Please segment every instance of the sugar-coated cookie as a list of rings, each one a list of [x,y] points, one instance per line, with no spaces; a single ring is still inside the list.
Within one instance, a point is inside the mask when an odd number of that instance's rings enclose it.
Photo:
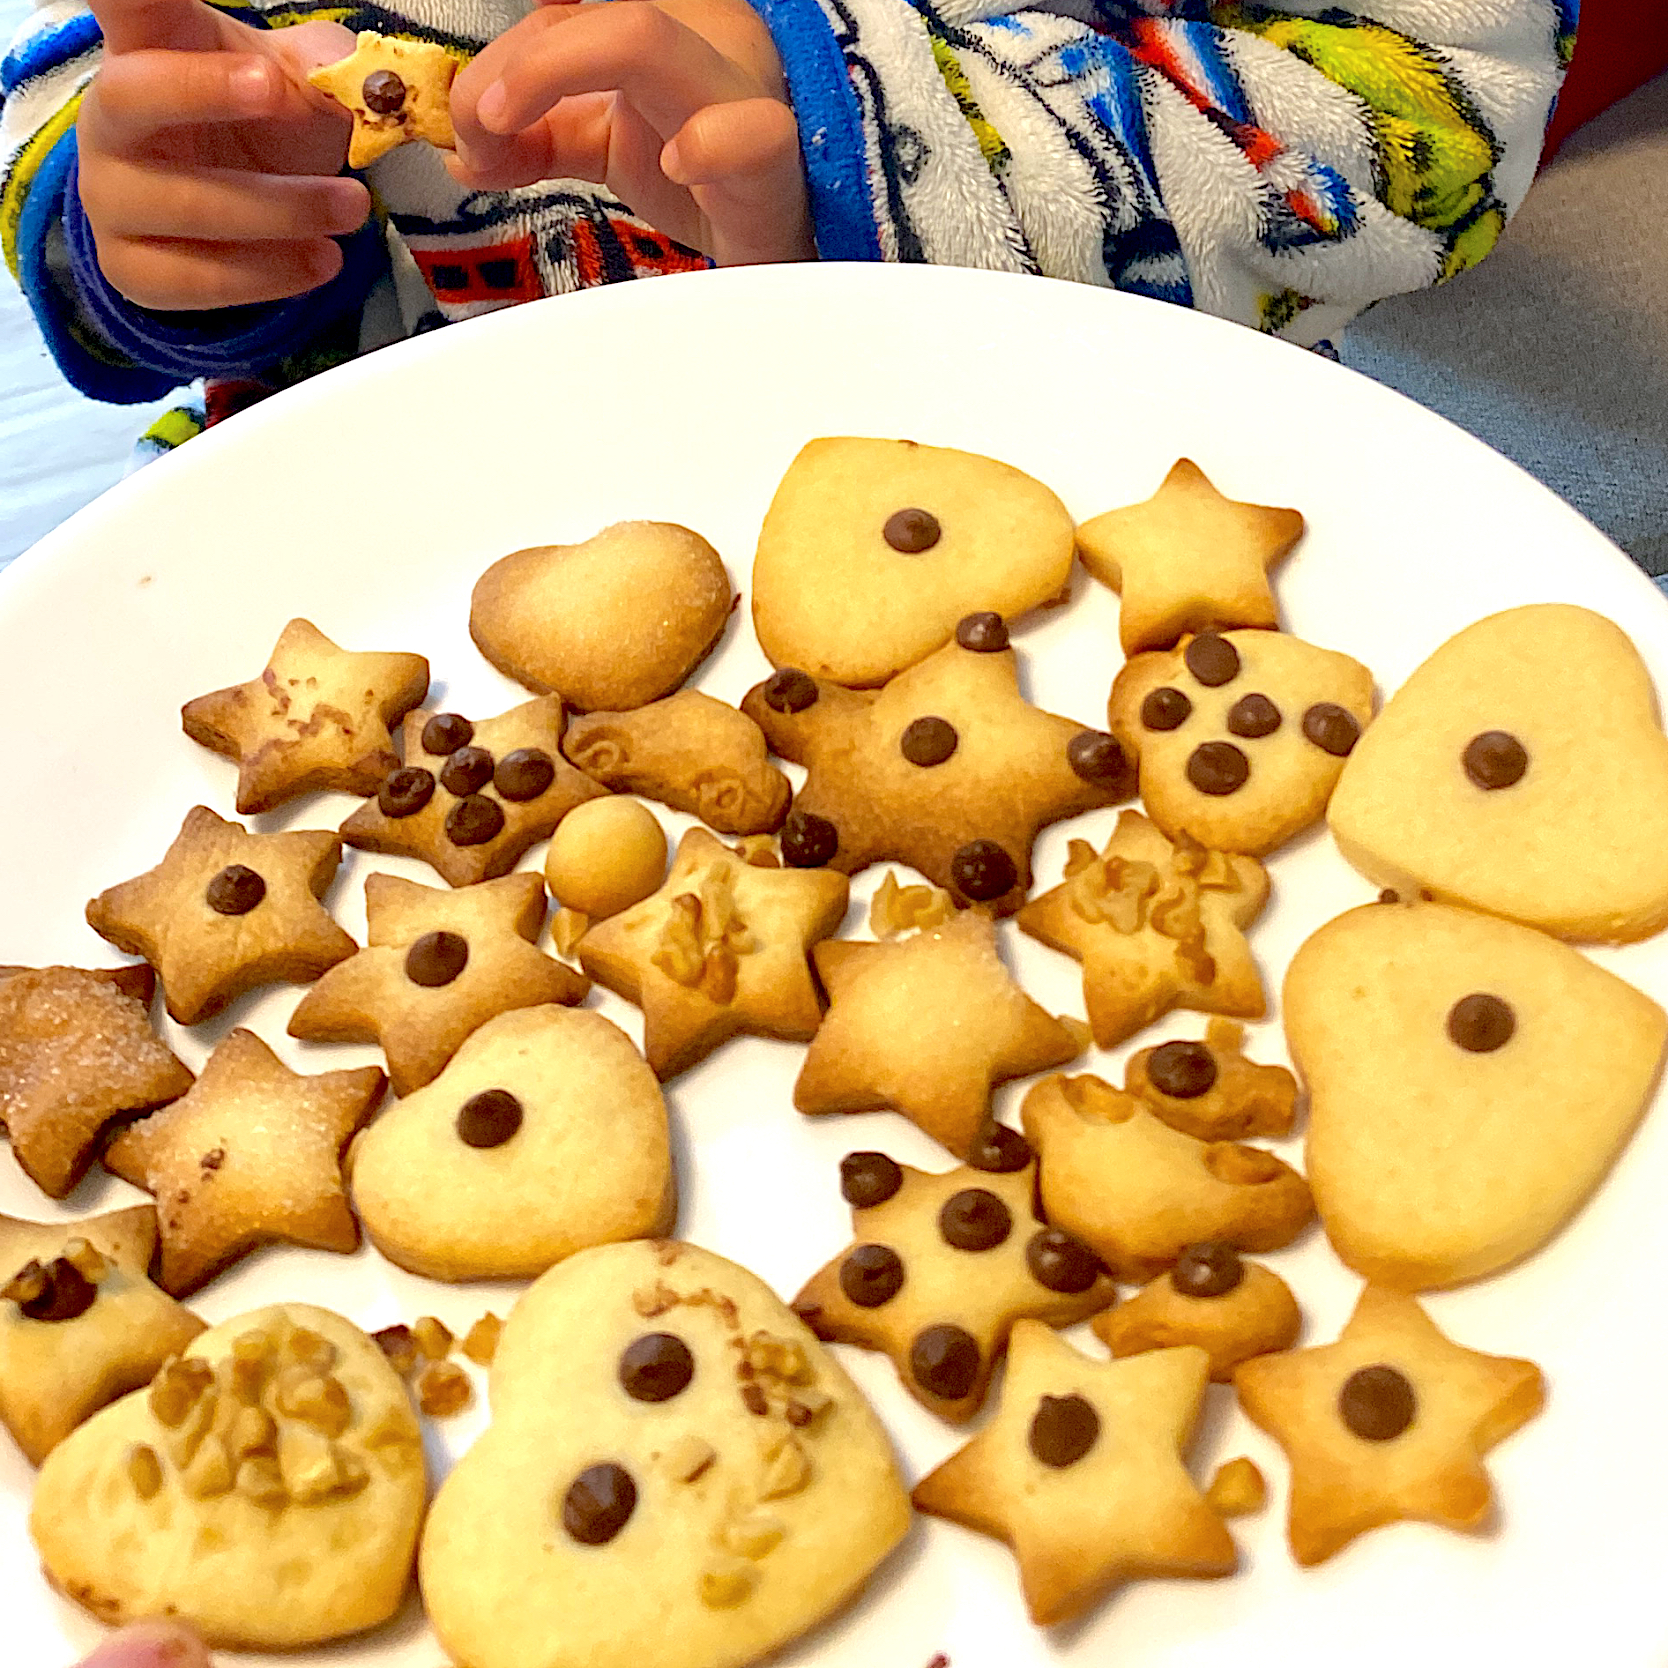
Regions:
[[[544,872],[547,885],[560,906],[598,920],[633,906],[657,890],[666,874],[667,848],[665,834],[653,812],[635,799],[611,795],[579,806],[558,826],[547,852]]]
[[[971,613],[993,612],[1005,621],[1066,594],[1073,553],[1073,521],[1056,494],[1026,474],[988,457],[904,440],[839,437],[815,439],[802,448],[779,485],[762,525],[753,571],[752,608],[757,637],[771,663],[850,686],[877,686],[951,640],[959,621]]]
[[[1346,766],[1329,809],[1328,822],[1345,858],[1380,886],[1486,910],[1566,937],[1620,942],[1646,938],[1668,924],[1668,749],[1648,672],[1627,634],[1604,616],[1570,605],[1542,604],[1507,610],[1471,625],[1437,649],[1399,688]]]
[[[472,1668],[518,1668],[583,1661],[590,1668],[742,1668],[814,1626],[854,1594],[909,1527],[909,1509],[884,1430],[832,1356],[758,1278],[707,1251],[669,1241],[637,1241],[579,1252],[525,1291],[505,1323],[490,1375],[493,1422],[443,1483],[424,1529],[419,1566],[425,1605],[442,1647]]]
[[[397,1102],[358,1137],[350,1151],[348,1173],[353,1204],[371,1240],[384,1255],[405,1268],[440,1279],[529,1278],[585,1246],[667,1232],[673,1224],[675,1196],[665,1105],[656,1078],[624,1033],[599,1013],[547,1005],[500,1014],[473,1032],[434,1081]]]
[[[265,670],[253,680],[191,700],[181,709],[184,732],[202,745],[239,762],[236,808],[241,815],[264,811],[306,792],[328,788],[369,796],[398,764],[389,728],[422,701],[429,685],[429,664],[422,656],[405,653],[362,653],[343,650],[305,619],[294,619],[284,628]]]
[[[1169,1126],[1201,1140],[1239,1140],[1251,1137],[1288,1135],[1292,1128],[1298,1094],[1296,1078],[1284,1067],[1253,1062],[1242,1053],[1244,1026],[1215,1016],[1208,1021],[1203,1040],[1176,1040],[1137,1051],[1126,1064],[1124,1090],[1139,1097]]]
[[[1109,727],[1138,765],[1139,791],[1149,816],[1170,837],[1185,833],[1209,848],[1260,856],[1275,849],[1320,817],[1354,744],[1372,717],[1372,672],[1352,658],[1274,631],[1244,630],[1187,636],[1176,649],[1138,654],[1126,662],[1114,681],[1109,702]]]
[[[1034,1205],[1035,1165],[1029,1146],[1016,1131],[995,1125],[967,1165],[937,1175],[902,1166],[880,1152],[852,1152],[841,1161],[841,1191],[852,1208],[854,1243],[809,1280],[792,1304],[819,1337],[885,1351],[907,1389],[927,1408],[958,1424],[978,1413],[1014,1322],[1026,1318],[1066,1326],[1107,1307],[1117,1294],[1103,1266],[1082,1244],[1040,1220]]]
[[[1030,1088],[1020,1108],[1024,1132],[1039,1156],[1041,1203],[1048,1219],[1086,1243],[1121,1280],[1145,1280],[1176,1263],[1188,1246],[1216,1239],[1250,1251],[1276,1250],[1293,1240],[1315,1214],[1310,1191],[1302,1176],[1266,1150],[1228,1142],[1200,1142],[1167,1126],[1140,1101],[1093,1076],[1052,1075]]]
[[[1016,1556],[1028,1614],[1041,1627],[1068,1620],[1086,1611],[1119,1583],[1149,1577],[1211,1577],[1232,1573],[1239,1559],[1233,1541],[1187,1471],[1185,1458],[1205,1397],[1207,1362],[1204,1351],[1184,1346],[1105,1363],[1085,1357],[1042,1323],[1021,1320],[1014,1328],[998,1413],[981,1432],[918,1483],[912,1495],[917,1508],[1005,1541]]]
[[[992,614],[963,618],[952,641],[875,692],[851,691],[789,667],[748,692],[742,709],[759,723],[775,752],[806,767],[807,775],[781,833],[782,860],[799,867],[831,866],[849,874],[888,856],[909,864],[964,903],[984,903],[1004,914],[1016,907],[1030,887],[1030,850],[1039,827],[1130,796],[1134,775],[1112,737],[1031,706],[1020,693],[1017,661],[1000,618]]]
[[[146,1274],[157,1240],[157,1212],[147,1204],[70,1222],[39,1223],[0,1216],[0,1418],[30,1461],[36,1465],[85,1418],[121,1394],[149,1382],[159,1368],[203,1330],[203,1323],[151,1283]]]
[[[66,967],[0,968],[0,1122],[21,1168],[49,1197],[63,1198],[75,1187],[93,1160],[99,1137],[113,1120],[164,1106],[191,1088],[192,1074],[154,1032],[149,1015],[156,979],[148,964],[117,969],[87,970]]]
[[[640,794],[694,815],[719,832],[737,834],[774,833],[786,815],[792,791],[788,778],[769,762],[765,738],[755,722],[737,709],[698,691],[685,690],[630,712],[593,712],[572,723],[562,746],[569,760],[605,788]]]
[[[575,1004],[588,993],[588,980],[535,947],[548,909],[540,876],[521,871],[453,891],[437,890],[382,873],[366,877],[367,945],[314,986],[292,1014],[288,1033],[305,1040],[375,1042],[384,1050],[394,1091],[403,1096],[435,1078],[465,1038],[488,1018],[505,1011],[552,1002]]]
[[[527,548],[503,558],[484,573],[473,590],[470,633],[484,656],[501,671],[539,693],[556,692],[581,711],[621,711],[645,705],[676,690],[718,642],[736,600],[727,571],[713,546],[691,530],[671,523],[632,521],[612,525],[579,544]]]
[[[1368,1285],[1338,1341],[1332,1345],[1253,1358],[1235,1370],[1234,1384],[1246,1413],[1285,1448],[1292,1468],[1288,1532],[1293,1555],[1305,1567],[1326,1560],[1359,1534],[1384,1524],[1412,1519],[1464,1530],[1484,1526],[1494,1501],[1481,1456],[1540,1411],[1544,1398],[1543,1376],[1533,1362],[1472,1352],[1444,1336],[1412,1298]]]
[[[1454,1284],[1504,1267],[1544,1245],[1590,1196],[1623,1148],[1651,1098],[1668,1036],[1668,1018],[1652,999],[1561,943],[1528,928],[1438,904],[1379,903],[1358,908],[1326,924],[1299,948],[1287,971],[1282,1005],[1292,1056],[1311,1096],[1306,1163],[1322,1222],[1344,1262],[1381,1284],[1412,1290]]]
[[[292,1650],[360,1632],[390,1618],[406,1594],[426,1492],[426,1471],[418,1423],[403,1384],[373,1342],[340,1315],[304,1304],[287,1303],[241,1315],[203,1333],[153,1381],[84,1423],[49,1455],[36,1488],[29,1525],[47,1575],[68,1596],[111,1625],[163,1614],[187,1622],[217,1648]]]
[[[1105,848],[1098,855],[1086,841],[1071,840],[1062,883],[1023,906],[1016,922],[1030,936],[1082,962],[1086,1010],[1096,1046],[1108,1049],[1175,1007],[1244,1018],[1261,1018],[1266,1006],[1261,979],[1243,933],[1268,900],[1269,882],[1263,866],[1253,858],[1207,850],[1184,835],[1171,842],[1140,812],[1123,811]]]
[[[308,81],[347,109],[353,120],[347,160],[350,168],[364,168],[403,143],[421,141],[450,151],[456,144],[449,103],[451,83],[460,64],[459,56],[437,43],[360,30],[352,55],[309,71]]]
[[[188,812],[180,832],[158,866],[97,896],[85,908],[89,925],[117,948],[143,957],[157,970],[170,1016],[189,1026],[213,1016],[246,991],[271,982],[307,983],[353,954],[357,946],[321,904],[342,859],[339,836],[309,829],[258,835],[200,805]]]
[[[1221,494],[1192,460],[1180,459],[1150,500],[1097,515],[1076,528],[1077,547],[1085,566],[1099,581],[1121,594],[1120,641],[1126,656],[1145,649],[1169,647],[1185,632],[1226,627],[1277,627],[1278,613],[1266,570],[1290,550],[1305,529],[1299,511],[1234,501]]]

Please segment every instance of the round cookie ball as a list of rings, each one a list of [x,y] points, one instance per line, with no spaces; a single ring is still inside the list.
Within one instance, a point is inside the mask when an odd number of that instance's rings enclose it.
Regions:
[[[586,801],[567,815],[555,830],[546,856],[545,879],[558,903],[595,919],[611,916],[645,899],[660,886],[667,866],[667,841],[658,820],[641,802],[621,795]]]

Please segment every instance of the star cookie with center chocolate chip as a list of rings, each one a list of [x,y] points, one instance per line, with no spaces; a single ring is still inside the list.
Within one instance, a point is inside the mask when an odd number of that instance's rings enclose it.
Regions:
[[[995,923],[980,911],[963,911],[914,935],[876,944],[829,939],[812,948],[816,970],[829,996],[830,1007],[811,1044],[794,1089],[794,1105],[806,1114],[896,1109],[963,1160],[989,1119],[992,1085],[1069,1062],[1082,1052],[1080,1037],[1023,993],[1001,961]]]
[[[1017,661],[999,616],[982,613],[962,620],[954,640],[875,692],[852,691],[787,668],[751,690],[742,703],[779,755],[806,766],[807,776],[781,832],[783,862],[800,867],[829,866],[849,874],[885,857],[908,863],[964,904],[983,903],[1004,914],[1016,908],[1030,886],[1030,849],[1041,826],[1130,796],[1133,778],[1120,746],[1109,736],[1030,705],[1019,692]]]
[[[450,151],[456,143],[449,102],[451,84],[459,65],[458,57],[437,43],[360,31],[350,56],[310,71],[308,81],[344,107],[353,118],[347,162],[351,168],[364,168],[400,145],[419,140]]]
[[[284,628],[265,670],[254,680],[193,699],[181,709],[184,732],[201,744],[240,763],[236,807],[241,815],[265,811],[303,793],[329,788],[369,796],[399,763],[388,728],[421,702],[430,683],[427,659],[408,653],[353,652],[342,649],[305,619],[294,619]]]
[[[531,845],[548,836],[573,807],[607,792],[563,758],[564,706],[560,696],[545,696],[475,723],[456,713],[413,712],[404,719],[404,766],[389,773],[374,796],[343,822],[341,833],[348,845],[382,853],[412,856],[429,863],[450,884],[458,888],[508,873]]]
[[[1183,633],[1215,627],[1277,627],[1279,614],[1266,573],[1301,537],[1305,523],[1299,511],[1233,501],[1220,493],[1193,461],[1180,459],[1151,499],[1090,518],[1076,529],[1077,551],[1091,574],[1121,596],[1119,637],[1125,654],[1173,645]]]
[[[302,830],[257,835],[199,805],[191,810],[160,866],[100,894],[85,909],[89,925],[117,948],[144,957],[158,972],[169,1014],[181,1024],[193,1025],[214,1015],[247,990],[272,982],[306,983],[353,954],[357,946],[321,905],[340,863],[342,841],[335,833]]]
[[[360,1234],[343,1186],[341,1158],[349,1140],[381,1101],[387,1080],[375,1066],[306,1076],[292,1071],[254,1033],[236,1028],[217,1046],[188,1095],[120,1132],[104,1155],[107,1169],[156,1196],[161,1237],[161,1285],[175,1296],[185,1296],[258,1245],[279,1241],[344,1252],[357,1248]]]
[[[855,1243],[809,1280],[792,1304],[819,1337],[887,1352],[907,1389],[927,1408],[958,1424],[977,1414],[1015,1321],[1026,1318],[1066,1327],[1106,1307],[1117,1295],[1104,1267],[1082,1244],[1040,1220],[1034,1209],[1035,1164],[1028,1143],[1013,1129],[992,1125],[968,1165],[938,1175],[903,1166],[877,1151],[848,1154],[841,1164],[841,1191],[852,1208]]]
[[[1234,1384],[1247,1414],[1285,1448],[1292,1467],[1288,1532],[1293,1554],[1302,1566],[1322,1562],[1366,1530],[1397,1521],[1418,1520],[1461,1530],[1479,1529],[1490,1514],[1494,1495],[1480,1457],[1539,1412],[1544,1402],[1544,1379],[1534,1362],[1479,1353],[1454,1343],[1435,1326],[1413,1298],[1368,1284],[1339,1340],[1332,1345],[1257,1357],[1236,1369]]]
[[[1097,1046],[1109,1049],[1176,1006],[1240,1018],[1262,1018],[1266,1005],[1262,982],[1243,933],[1268,900],[1269,882],[1263,866],[1253,858],[1208,850],[1184,835],[1171,842],[1141,813],[1125,810],[1100,854],[1084,841],[1070,840],[1062,884],[1025,904],[1016,918],[1021,931],[1081,961],[1087,1017]]]
[[[366,877],[367,946],[321,979],[298,1004],[288,1026],[290,1035],[312,1041],[374,1042],[384,1049],[395,1094],[405,1095],[435,1079],[468,1035],[497,1013],[549,1003],[575,1004],[585,997],[590,981],[536,948],[548,909],[542,879],[534,873],[518,872],[454,891],[442,891],[381,873]]]
[[[0,968],[0,1118],[20,1167],[52,1198],[66,1197],[89,1167],[99,1137],[111,1120],[163,1106],[189,1090],[193,1076],[156,1034],[149,1019],[156,975],[148,965],[104,970],[68,968]]]
[[[1045,1627],[1080,1615],[1122,1582],[1149,1577],[1212,1577],[1233,1573],[1239,1560],[1232,1538],[1187,1471],[1185,1457],[1204,1401],[1208,1362],[1204,1350],[1182,1346],[1106,1362],[1085,1357],[1039,1322],[1019,1321],[1014,1328],[998,1414],[980,1433],[917,1484],[912,1497],[918,1509],[1006,1541],[1016,1558],[1031,1621]]]
[[[807,1042],[821,1022],[822,1008],[808,959],[812,945],[838,930],[849,902],[847,877],[834,871],[755,867],[703,828],[693,827],[682,837],[665,883],[644,901],[591,927],[577,946],[580,965],[598,982],[640,1006],[644,1015],[644,1054],[662,1080],[687,1069],[731,1037],[746,1033]]]

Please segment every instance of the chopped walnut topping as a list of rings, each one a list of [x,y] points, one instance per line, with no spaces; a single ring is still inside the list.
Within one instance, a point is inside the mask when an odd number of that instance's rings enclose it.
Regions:
[[[779,1545],[786,1533],[786,1527],[778,1517],[753,1509],[741,1517],[724,1524],[719,1533],[719,1543],[727,1550],[750,1560],[761,1560]]]
[[[748,1412],[756,1416],[763,1416],[768,1413],[769,1403],[765,1393],[758,1384],[749,1382],[742,1385],[740,1393],[742,1401]]]
[[[721,1006],[734,999],[739,957],[752,953],[759,945],[736,910],[731,872],[724,864],[713,864],[696,880],[697,889],[672,898],[656,949],[650,958],[653,965],[680,985],[700,991]]]
[[[411,1328],[401,1323],[384,1328],[373,1334],[372,1338],[396,1372],[407,1377],[415,1369],[418,1359],[418,1350]]]
[[[210,1498],[229,1492],[235,1479],[234,1467],[225,1445],[217,1436],[209,1435],[201,1442],[189,1463],[182,1468],[181,1486],[188,1495],[196,1499]]]
[[[280,1433],[277,1460],[284,1487],[291,1498],[302,1504],[324,1499],[339,1490],[343,1481],[338,1449],[323,1433],[305,1423],[283,1424]]]
[[[760,1329],[749,1336],[744,1349],[744,1360],[758,1375],[774,1378],[795,1385],[809,1383],[813,1376],[803,1350],[797,1342],[782,1338]]]
[[[1071,841],[1066,868],[1069,906],[1085,921],[1110,925],[1118,934],[1134,934],[1146,924],[1147,901],[1159,888],[1159,871],[1149,863],[1133,862],[1117,856],[1099,857],[1085,841]]]
[[[417,1380],[418,1405],[424,1414],[435,1417],[447,1417],[461,1412],[469,1405],[473,1395],[472,1385],[467,1373],[453,1363],[438,1361],[427,1366]]]
[[[710,1563],[700,1574],[699,1591],[702,1603],[713,1609],[732,1608],[744,1602],[758,1581],[758,1573],[751,1563],[741,1559],[725,1558]]]
[[[109,1264],[99,1251],[85,1239],[78,1237],[70,1240],[63,1249],[62,1258],[73,1266],[89,1282],[96,1284],[105,1276]]]
[[[946,891],[928,884],[899,885],[893,872],[888,870],[870,903],[869,927],[878,940],[888,940],[910,931],[929,928],[942,924],[948,917],[952,908],[950,896]]]
[[[810,1427],[834,1402],[830,1394],[812,1385],[796,1390],[793,1396],[787,1401],[784,1412],[790,1425],[802,1429]]]
[[[175,1429],[183,1425],[199,1399],[214,1381],[214,1369],[199,1357],[173,1358],[162,1366],[150,1387],[149,1406],[154,1417],[166,1428]]]
[[[277,1459],[273,1455],[259,1454],[245,1458],[239,1466],[234,1485],[237,1492],[264,1506],[282,1506],[288,1503],[288,1495]]]
[[[633,1294],[633,1306],[638,1315],[645,1319],[655,1318],[676,1306],[680,1300],[677,1293],[661,1281],[650,1287],[638,1288]]]
[[[140,1444],[130,1450],[127,1463],[128,1477],[140,1500],[149,1500],[159,1492],[163,1479],[162,1468],[157,1454],[150,1446]]]
[[[239,1406],[225,1438],[233,1455],[241,1459],[254,1455],[275,1455],[277,1443],[277,1426],[270,1414],[258,1406]]]
[[[764,1469],[759,1498],[766,1500],[788,1497],[803,1490],[811,1479],[811,1464],[797,1438],[791,1432],[767,1445],[764,1456]]]
[[[18,1270],[0,1293],[0,1297],[22,1306],[38,1302],[47,1290],[49,1280],[45,1267],[37,1260],[32,1259]]]
[[[412,1335],[422,1354],[432,1361],[443,1361],[449,1356],[455,1339],[450,1329],[433,1316],[425,1316],[418,1319],[412,1327]]]
[[[338,1361],[338,1351],[332,1342],[309,1329],[297,1328],[290,1333],[285,1346],[286,1350],[296,1361],[321,1373],[327,1373]]]
[[[470,1360],[481,1366],[490,1366],[495,1356],[504,1324],[495,1314],[488,1312],[479,1318],[471,1327],[461,1345],[462,1353]]]
[[[582,912],[563,907],[558,909],[552,923],[553,942],[559,955],[565,958],[571,957],[590,925],[589,915]]]
[[[1222,1517],[1243,1515],[1261,1510],[1267,1499],[1266,1483],[1260,1470],[1249,1458],[1242,1456],[1227,1461],[1218,1469],[1206,1493],[1206,1502]]]
[[[1179,941],[1187,941],[1203,935],[1198,888],[1185,881],[1179,881],[1160,892],[1152,902],[1148,914],[1148,922],[1160,934]]]
[[[663,1456],[663,1463],[669,1475],[681,1482],[693,1482],[706,1472],[718,1457],[711,1444],[691,1433],[687,1433],[674,1441]]]
[[[315,1427],[328,1436],[339,1436],[352,1421],[352,1408],[345,1386],[333,1376],[322,1376],[310,1368],[300,1365],[283,1369],[275,1381],[274,1400],[279,1411]]]

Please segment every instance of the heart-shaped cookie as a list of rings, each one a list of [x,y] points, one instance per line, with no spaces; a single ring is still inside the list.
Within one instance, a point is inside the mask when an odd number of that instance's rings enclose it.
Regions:
[[[636,1241],[584,1250],[539,1278],[507,1319],[491,1372],[492,1423],[439,1490],[423,1535],[419,1569],[427,1612],[444,1648],[471,1668],[733,1668],[757,1660],[818,1622],[853,1594],[908,1528],[910,1511],[884,1431],[850,1380],[803,1324],[752,1274],[708,1252],[674,1241]]]
[[[1301,946],[1286,973],[1283,1008],[1292,1057],[1310,1092],[1306,1171],[1326,1231],[1343,1260],[1373,1281],[1408,1291],[1450,1285],[1500,1269],[1544,1245],[1595,1189],[1629,1137],[1649,1098],[1661,1062],[1668,1020],[1651,999],[1558,941],[1519,925],[1441,905],[1384,903],[1358,908],[1327,924]]]
[[[1445,643],[1409,677],[1354,749],[1332,796],[1328,820],[1344,857],[1376,883],[1413,895],[1466,904],[1568,937],[1620,942],[1643,939],[1668,924],[1668,750],[1648,673],[1630,639],[1613,622],[1580,607],[1549,604],[1516,608],[1480,620]]]

